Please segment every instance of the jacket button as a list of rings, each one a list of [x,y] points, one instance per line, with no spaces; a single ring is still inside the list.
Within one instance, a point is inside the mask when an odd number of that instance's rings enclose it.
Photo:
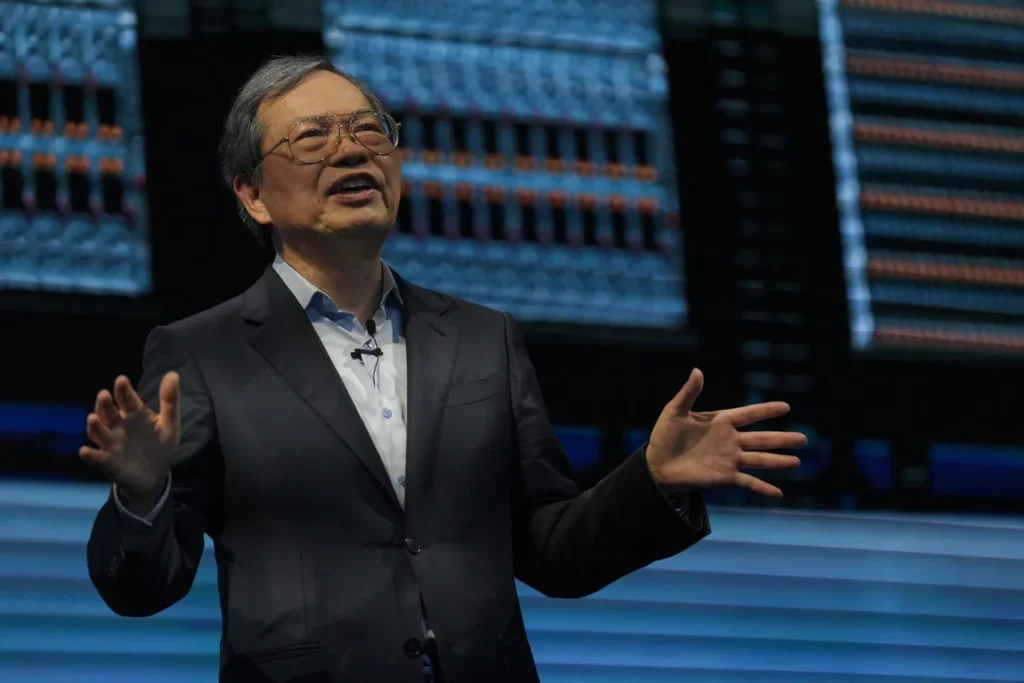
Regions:
[[[407,538],[404,542],[406,548],[408,552],[414,555],[419,553],[421,551],[421,547],[415,540],[411,538]]]
[[[404,653],[409,657],[419,657],[423,655],[423,649],[421,641],[417,639],[409,639],[404,643],[403,648]]]

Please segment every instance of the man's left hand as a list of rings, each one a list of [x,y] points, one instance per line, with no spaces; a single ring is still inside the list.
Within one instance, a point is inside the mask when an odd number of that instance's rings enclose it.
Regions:
[[[695,368],[686,383],[675,397],[666,405],[654,427],[646,451],[648,467],[655,481],[664,489],[670,491],[695,491],[717,486],[731,485],[742,486],[765,496],[782,497],[782,490],[741,470],[750,468],[761,469],[792,469],[801,465],[798,457],[767,452],[776,449],[798,448],[807,444],[807,437],[797,432],[755,431],[738,431],[754,423],[780,417],[790,412],[788,404],[781,402],[771,402],[712,412],[693,412],[692,407],[703,387],[703,373]]]

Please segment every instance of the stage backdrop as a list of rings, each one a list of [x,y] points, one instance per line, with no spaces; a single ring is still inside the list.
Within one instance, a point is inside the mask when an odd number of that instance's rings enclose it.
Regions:
[[[575,601],[548,599],[520,585],[527,628],[544,682],[715,683],[922,683],[1024,680],[1024,520],[713,509],[712,535],[691,551],[638,572],[591,597]],[[0,680],[27,683],[62,681],[116,683],[214,683],[217,671],[220,623],[212,550],[204,557],[192,592],[185,600],[157,617],[140,620],[113,616],[95,593],[86,573],[85,544],[95,512],[108,494],[105,485],[0,481]]]
[[[1024,352],[1024,163],[1024,9],[1019,2],[917,2],[913,0],[818,0],[822,43],[853,344],[854,351],[917,351],[931,349],[999,358]]]
[[[384,251],[387,259],[412,281],[512,313],[523,322],[623,328],[681,328],[685,322],[682,238],[667,100],[668,92],[655,0],[559,2],[528,0],[465,3],[461,0],[346,2],[324,0],[324,43],[335,64],[372,85],[402,125],[403,197],[395,233]]]
[[[0,289],[138,296],[150,291],[151,280],[143,132],[140,111],[140,80],[136,52],[136,17],[131,0],[109,0],[99,3],[64,2],[43,4],[0,1]]]

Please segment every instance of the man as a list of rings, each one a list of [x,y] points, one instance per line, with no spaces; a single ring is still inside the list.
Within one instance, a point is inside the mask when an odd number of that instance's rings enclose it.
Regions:
[[[89,576],[114,612],[131,617],[156,614],[188,594],[208,534],[214,542],[223,619],[221,681],[490,682],[538,681],[516,593],[515,577],[549,596],[579,598],[635,570],[685,549],[710,532],[700,490],[716,485],[740,485],[772,497],[782,492],[740,469],[796,467],[798,459],[765,451],[804,445],[799,433],[737,431],[746,425],[785,414],[786,404],[769,403],[713,413],[691,412],[704,380],[696,369],[658,419],[649,442],[592,489],[581,493],[569,478],[566,460],[551,427],[520,331],[510,316],[406,283],[379,258],[399,205],[401,182],[397,126],[369,89],[322,60],[279,57],[263,66],[242,89],[227,119],[222,147],[223,165],[249,226],[277,252],[273,264],[249,291],[217,307],[151,332],[138,394],[123,375],[97,397],[81,456],[103,468],[115,482],[109,499],[98,514],[88,547]]]

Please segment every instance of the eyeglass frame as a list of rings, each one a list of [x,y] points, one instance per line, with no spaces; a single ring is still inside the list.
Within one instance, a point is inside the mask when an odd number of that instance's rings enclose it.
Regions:
[[[395,120],[392,116],[383,110],[366,109],[355,111],[348,115],[347,122],[342,123],[340,119],[345,115],[328,114],[309,116],[297,119],[290,125],[286,135],[269,148],[252,168],[250,174],[255,173],[269,155],[283,144],[288,143],[288,149],[293,161],[305,165],[310,165],[320,163],[334,154],[341,145],[342,133],[343,128],[347,129],[351,140],[368,151],[378,156],[387,156],[393,153],[398,146],[401,124]],[[316,161],[302,161],[297,158],[290,145],[291,132],[295,126],[303,122],[320,119],[330,119],[336,124],[338,133],[335,148],[329,153]],[[386,153],[381,153],[370,149],[358,139],[352,129],[352,123],[357,117],[368,113],[373,114],[384,119],[391,124],[394,131],[393,149]]]

